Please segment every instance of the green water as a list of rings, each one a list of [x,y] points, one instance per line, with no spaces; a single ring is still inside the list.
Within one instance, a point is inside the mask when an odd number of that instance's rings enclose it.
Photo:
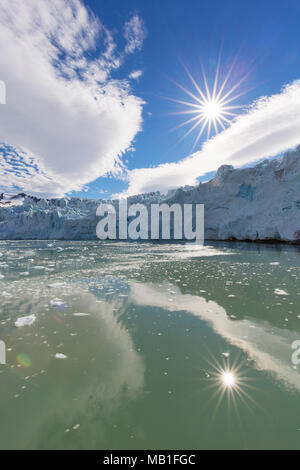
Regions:
[[[200,249],[178,245],[84,242],[0,242],[0,339],[6,342],[8,364],[0,366],[0,449],[241,449],[300,448],[300,383],[299,366],[293,365],[291,344],[300,337],[300,249],[281,245],[216,244]],[[36,321],[30,326],[17,328],[14,323],[19,317],[36,314]],[[64,354],[65,359],[57,359],[55,354]]]

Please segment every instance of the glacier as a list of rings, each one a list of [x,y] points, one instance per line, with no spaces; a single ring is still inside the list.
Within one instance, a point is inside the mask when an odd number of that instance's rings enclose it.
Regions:
[[[35,322],[36,318],[37,317],[33,314],[25,317],[21,317],[16,320],[15,325],[18,328],[26,326],[30,326]]]
[[[158,192],[128,197],[128,205],[139,202],[146,204],[167,202],[169,204],[178,203],[182,204],[197,203],[205,204],[205,240],[274,241],[300,243],[300,146],[278,158],[263,161],[250,168],[235,169],[232,165],[224,165],[219,168],[214,178],[207,182],[194,187],[183,187],[164,195]],[[99,220],[95,213],[100,203],[108,201],[76,198],[42,199],[21,193],[15,196],[0,194],[0,240],[96,240],[96,226]],[[109,201],[116,205],[118,201]]]

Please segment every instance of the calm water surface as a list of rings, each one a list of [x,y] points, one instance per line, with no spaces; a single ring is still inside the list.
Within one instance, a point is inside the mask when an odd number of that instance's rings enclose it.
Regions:
[[[292,364],[292,343],[300,338],[300,249],[281,245],[215,244],[198,249],[192,246],[86,242],[0,242],[0,339],[6,343],[7,365],[0,365],[0,449],[129,449],[300,448],[300,367]],[[15,323],[18,318],[35,314],[37,320],[30,326],[16,328]]]

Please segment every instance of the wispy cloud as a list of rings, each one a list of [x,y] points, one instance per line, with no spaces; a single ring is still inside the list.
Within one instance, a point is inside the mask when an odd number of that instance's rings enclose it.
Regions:
[[[142,21],[135,15],[125,27],[127,41],[126,50],[119,52],[110,31],[78,0],[0,0],[0,41],[1,47],[0,62],[1,78],[7,85],[7,104],[1,108],[0,121],[0,141],[7,145],[1,155],[0,188],[19,187],[31,192],[52,195],[60,195],[77,188],[108,172],[118,172],[122,164],[122,156],[130,146],[142,123],[142,100],[132,94],[128,79],[120,80],[113,79],[113,72],[126,60],[126,55],[142,47]],[[12,152],[20,157],[18,163],[11,159]]]
[[[129,195],[158,190],[165,192],[170,189],[186,185],[196,185],[198,177],[215,170],[222,164],[231,164],[237,167],[255,162],[261,159],[275,156],[298,145],[300,141],[300,81],[296,81],[284,87],[281,93],[261,98],[250,106],[246,112],[238,116],[227,129],[204,144],[201,150],[178,162],[174,163],[163,164],[153,168],[136,169],[128,172],[129,189],[123,195]]]
[[[129,74],[129,78],[132,79],[137,80],[143,75],[143,71],[141,70],[137,70],[135,71],[134,71]]]
[[[146,31],[142,20],[138,15],[134,15],[125,25],[124,30],[124,35],[127,43],[126,45],[125,52],[129,54],[133,53],[137,50],[141,49],[143,43],[146,36]]]

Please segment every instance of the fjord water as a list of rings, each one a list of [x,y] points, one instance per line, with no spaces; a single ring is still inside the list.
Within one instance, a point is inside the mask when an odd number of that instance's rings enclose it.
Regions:
[[[292,343],[300,338],[300,249],[296,247],[240,243],[214,244],[199,247],[188,245],[88,242],[0,242],[0,339],[6,343],[7,365],[0,365],[0,449],[229,449],[300,448],[300,382],[299,367],[292,362]],[[16,319],[35,314],[36,320],[29,326],[15,327]]]

